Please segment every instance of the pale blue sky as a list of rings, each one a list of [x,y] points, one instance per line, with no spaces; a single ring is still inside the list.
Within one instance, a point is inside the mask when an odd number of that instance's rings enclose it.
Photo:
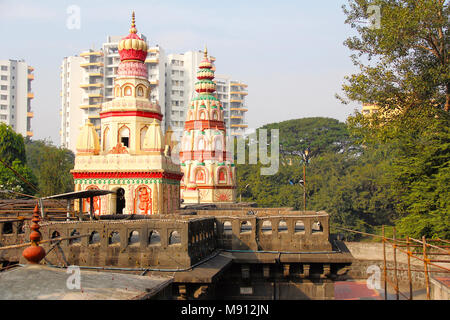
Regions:
[[[126,35],[129,28],[131,11],[135,10],[138,31],[146,35],[151,45],[159,44],[169,53],[181,53],[186,51],[203,49],[206,42],[210,54],[216,57],[217,73],[228,74],[248,84],[247,105],[249,109],[246,116],[250,129],[268,123],[296,118],[316,116],[332,117],[344,121],[358,105],[343,106],[334,96],[340,90],[344,76],[356,71],[349,58],[350,52],[341,44],[353,31],[344,23],[345,17],[340,6],[347,0],[248,1],[169,1],[60,1],[18,1],[0,0],[0,36],[1,42],[0,59],[24,59],[35,68],[35,79],[32,86],[36,97],[31,104],[35,114],[32,124],[35,140],[49,137],[59,146],[60,111],[60,65],[64,56],[74,55],[93,46],[100,47],[108,35]],[[67,9],[71,5],[77,5],[81,10],[81,28],[71,30],[66,27]]]

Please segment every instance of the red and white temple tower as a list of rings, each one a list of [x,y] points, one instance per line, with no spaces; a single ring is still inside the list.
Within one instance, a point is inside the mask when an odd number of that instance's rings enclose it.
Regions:
[[[189,103],[184,130],[181,141],[180,162],[184,175],[181,185],[181,196],[185,203],[202,203],[235,202],[236,195],[235,167],[232,158],[227,150],[226,130],[222,105],[219,99],[215,96],[216,86],[214,79],[213,65],[209,59],[205,47],[204,60],[200,63],[194,90],[199,94]]]
[[[172,162],[170,155],[170,130],[164,138],[160,124],[163,117],[158,104],[150,102],[150,87],[145,61],[147,54],[147,44],[137,34],[133,11],[132,24],[129,35],[121,40],[118,47],[121,60],[114,83],[114,100],[102,104],[100,115],[101,121],[101,140],[98,136],[93,125],[87,122],[81,130],[78,138],[75,166],[72,172],[75,184],[75,191],[94,189],[113,190],[114,194],[94,198],[93,202],[95,214],[162,214],[171,212],[179,208],[180,198],[180,182],[182,175],[179,165]],[[90,204],[86,200],[83,211],[88,211]]]

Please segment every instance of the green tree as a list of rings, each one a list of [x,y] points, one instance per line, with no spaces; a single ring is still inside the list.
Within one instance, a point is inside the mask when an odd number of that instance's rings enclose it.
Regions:
[[[24,163],[26,162],[24,139],[20,134],[15,133],[13,129],[9,126],[4,123],[0,123],[0,158],[8,164],[11,165],[16,159]]]
[[[63,148],[59,148],[53,145],[50,141],[40,140],[35,141],[27,140],[26,148],[27,160],[36,176],[38,177],[40,194],[41,196],[45,196],[73,191],[73,178],[70,172],[73,168],[75,155],[70,150]]]
[[[349,100],[367,103],[377,103],[382,110],[402,108],[407,115],[409,110],[437,105],[448,112],[450,104],[449,23],[448,17],[450,13],[448,1],[440,0],[349,0],[349,6],[342,6],[347,18],[345,22],[350,25],[358,32],[358,36],[349,37],[344,44],[355,53],[351,56],[353,63],[361,69],[359,73],[346,77],[347,83],[342,86],[347,99],[341,98],[344,103]],[[380,8],[379,25],[375,26],[371,23],[371,19],[378,18],[373,10],[374,6]]]
[[[7,193],[11,191],[32,195],[36,193],[35,189],[29,184],[36,186],[37,184],[36,178],[26,163],[25,148],[23,137],[15,132],[11,127],[3,123],[0,123],[0,157],[3,163],[0,163],[0,189],[4,192],[0,193],[0,198],[15,198],[17,195],[13,193]]]
[[[349,7],[343,7],[348,22],[359,34],[346,40],[345,45],[355,53],[351,57],[355,65],[359,66],[359,73],[347,77],[343,89],[345,98],[338,96],[342,102],[354,101],[377,104],[380,108],[379,112],[372,116],[364,116],[358,112],[347,120],[351,135],[365,146],[365,153],[370,153],[377,149],[384,149],[386,164],[383,179],[394,206],[394,217],[400,233],[416,236],[439,237],[448,238],[450,226],[448,192],[450,151],[449,146],[449,122],[450,74],[448,52],[450,44],[448,26],[449,7],[447,1],[439,0],[349,0]],[[368,10],[370,5],[379,6],[381,15],[379,28],[373,28],[368,21],[373,12]]]
[[[329,213],[332,226],[339,226],[364,231],[374,231],[373,227],[383,223],[392,224],[395,217],[394,205],[396,201],[391,189],[391,182],[387,174],[391,161],[385,146],[380,146],[376,148],[363,148],[359,145],[354,143],[347,133],[345,124],[333,119],[321,118],[308,118],[289,121],[287,127],[285,122],[270,124],[263,127],[270,128],[280,128],[280,142],[292,141],[289,145],[290,150],[302,150],[308,145],[304,143],[306,137],[311,137],[307,140],[312,144],[315,151],[307,167],[306,181],[307,191],[307,210],[324,210]],[[275,175],[271,176],[260,176],[260,170],[261,164],[252,165],[246,164],[237,164],[237,172],[238,196],[242,192],[243,200],[254,201],[260,206],[267,207],[275,207],[286,206],[299,210],[303,210],[303,186],[297,182],[303,178],[303,171],[299,156],[293,156],[290,161],[284,161]],[[341,134],[330,134],[330,130],[317,130],[324,127],[324,123],[333,123]],[[347,239],[359,239],[357,235],[350,233],[346,233]],[[289,180],[296,182],[290,185]]]

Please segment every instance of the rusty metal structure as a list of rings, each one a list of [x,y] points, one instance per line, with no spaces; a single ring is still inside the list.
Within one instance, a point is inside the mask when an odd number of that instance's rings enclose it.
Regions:
[[[450,241],[438,238],[434,239],[426,239],[423,235],[422,239],[417,239],[407,236],[403,239],[397,238],[396,228],[392,227],[392,238],[386,236],[384,224],[382,229],[382,235],[379,235],[356,231],[345,228],[335,227],[337,229],[349,232],[360,234],[381,240],[383,247],[383,281],[384,299],[387,300],[389,296],[388,291],[389,285],[394,291],[396,300],[404,299],[409,300],[414,300],[414,292],[413,288],[414,282],[412,277],[412,273],[416,273],[423,274],[426,291],[426,300],[432,299],[431,294],[430,278],[434,275],[447,282],[450,272],[449,264],[450,266]],[[399,272],[407,272],[408,293],[401,292],[399,284]],[[400,266],[398,253],[406,256],[407,266]],[[388,259],[388,247],[392,247],[392,259]],[[388,266],[388,260],[393,260],[392,266]]]

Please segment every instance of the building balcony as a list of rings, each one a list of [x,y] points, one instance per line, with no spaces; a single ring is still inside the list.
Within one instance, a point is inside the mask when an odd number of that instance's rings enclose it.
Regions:
[[[89,73],[88,75],[91,77],[103,77],[103,73]]]
[[[88,115],[88,118],[91,119],[100,119],[100,115],[99,114],[95,114],[93,115]]]
[[[233,107],[229,109],[232,111],[237,111],[246,112],[249,110],[245,108],[233,108]]]
[[[230,83],[230,86],[233,87],[241,86],[243,87],[247,87],[249,86],[243,83]]]
[[[27,98],[32,99],[34,98],[34,93],[30,92],[28,92],[27,97]]]
[[[84,52],[80,54],[81,57],[90,56],[103,56],[103,53],[99,51],[94,51],[90,52],[91,51],[87,52]]]
[[[98,88],[99,87],[103,87],[103,83],[94,83],[90,84],[82,84],[81,83],[80,88],[87,88],[94,87]]]
[[[244,124],[231,124],[230,126],[233,128],[248,128],[248,125]]]
[[[34,112],[27,112],[27,117],[29,118],[33,118],[34,116]]]
[[[230,102],[233,102],[242,103],[242,100],[238,99],[230,99]]]
[[[147,51],[147,52],[152,53],[159,53],[159,48],[149,48]]]
[[[102,98],[103,96],[103,94],[99,93],[92,93],[87,96],[90,98]]]
[[[160,63],[159,62],[159,58],[149,58],[145,60],[145,63],[156,64]]]
[[[239,95],[248,95],[248,93],[244,91],[231,91],[230,94]]]
[[[33,136],[33,132],[31,131],[27,131],[27,135],[28,137],[32,137]]]
[[[81,63],[80,66],[81,67],[98,66],[102,66],[102,67],[104,66],[103,62],[90,62],[88,63]]]
[[[150,80],[150,84],[153,85],[159,85],[159,80]]]
[[[244,117],[242,116],[237,115],[233,115],[229,118],[234,119],[241,119]]]
[[[89,104],[85,105],[81,105],[78,107],[85,110],[86,109],[95,108],[99,108],[102,106],[99,104]]]
[[[30,80],[34,80],[35,79],[34,74],[29,73],[27,76],[28,79]]]
[[[34,68],[32,66],[28,66],[28,71],[30,72],[34,71]]]

